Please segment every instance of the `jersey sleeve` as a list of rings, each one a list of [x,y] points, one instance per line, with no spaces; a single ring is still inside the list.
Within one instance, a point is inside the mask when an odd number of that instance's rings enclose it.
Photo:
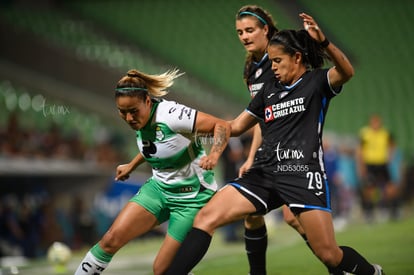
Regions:
[[[262,90],[254,96],[246,109],[246,111],[255,117],[261,120],[263,120],[264,100],[263,101],[264,91]]]
[[[265,91],[267,91],[267,87],[265,87],[265,88],[258,92],[254,98],[253,97],[246,109],[246,113],[247,112],[255,117],[260,120],[261,120],[265,119],[263,117],[264,104],[264,99]],[[266,86],[267,86],[270,84],[268,83]]]
[[[342,85],[338,87],[333,88],[330,83],[329,76],[328,72],[329,72],[330,69],[322,69],[320,73],[321,77],[323,78],[323,82],[326,83],[324,87],[324,91],[325,95],[331,98],[339,94],[342,90]]]
[[[197,110],[191,108],[179,103],[171,101],[166,101],[168,102],[163,102],[162,111],[159,115],[162,115],[162,120],[169,126],[172,131],[179,133],[192,133],[195,126],[195,123],[197,114]]]

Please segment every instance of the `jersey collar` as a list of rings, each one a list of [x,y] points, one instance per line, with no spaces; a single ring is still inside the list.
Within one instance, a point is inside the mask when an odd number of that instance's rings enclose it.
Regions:
[[[286,85],[288,86],[281,84],[284,89],[287,90],[291,90],[295,87],[301,82],[303,78],[301,76],[301,78],[296,81],[296,82],[291,85]]]
[[[143,128],[144,129],[145,129],[151,126],[153,119],[154,114],[160,102],[160,100],[151,99],[151,100],[153,104],[150,112],[150,116],[147,123]]]
[[[268,55],[269,54],[265,53],[261,60],[258,62],[254,62],[253,60],[253,64],[257,67],[261,66],[262,64],[268,60]]]

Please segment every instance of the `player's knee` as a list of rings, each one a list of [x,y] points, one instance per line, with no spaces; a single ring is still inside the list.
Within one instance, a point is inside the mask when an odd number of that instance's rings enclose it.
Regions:
[[[322,249],[323,248],[319,249],[315,249],[314,252],[317,257],[327,266],[338,266],[341,260],[341,255],[339,251],[337,251],[337,249],[326,248]]]
[[[209,209],[205,207],[200,210],[196,216],[193,223],[193,226],[207,231],[208,232],[213,231],[218,227],[220,226],[220,217],[214,211],[210,211]]]
[[[247,216],[244,223],[245,224],[245,228],[252,230],[259,228],[265,225],[265,221],[263,216]]]
[[[120,237],[118,235],[120,234],[117,234],[112,231],[107,231],[101,240],[100,243],[101,248],[106,252],[111,254],[115,254],[122,246],[124,243]]]

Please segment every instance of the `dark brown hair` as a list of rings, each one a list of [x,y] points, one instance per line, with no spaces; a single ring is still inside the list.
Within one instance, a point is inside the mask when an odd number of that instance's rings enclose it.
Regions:
[[[317,42],[309,35],[307,31],[302,29],[297,31],[295,30],[283,30],[275,34],[269,42],[269,46],[279,45],[283,46],[283,51],[290,55],[294,55],[296,52],[300,52],[302,55],[303,64],[312,68],[319,68],[323,66],[325,59],[329,59],[327,54],[326,54],[322,45]]]
[[[259,27],[263,29],[266,24],[268,26],[269,30],[267,34],[267,37],[269,41],[278,30],[276,24],[271,15],[271,14],[261,7],[256,5],[247,5],[240,8],[236,15],[236,20],[239,20],[247,16],[255,18]],[[250,69],[253,62],[253,57],[252,53],[248,52],[245,61],[245,65],[243,77],[246,83]]]

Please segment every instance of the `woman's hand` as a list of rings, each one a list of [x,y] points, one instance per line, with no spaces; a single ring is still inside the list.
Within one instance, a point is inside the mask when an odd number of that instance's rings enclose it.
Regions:
[[[207,155],[209,156],[203,156],[200,160],[199,166],[204,169],[207,170],[212,170],[217,164],[218,160],[219,159],[211,155]]]
[[[123,181],[128,179],[130,174],[132,170],[131,169],[130,164],[124,164],[117,166],[116,173],[116,175],[115,180],[119,181],[117,180]]]
[[[244,163],[239,169],[238,177],[239,176],[240,177],[246,172],[249,170],[253,163],[253,159],[247,159]]]
[[[314,19],[309,15],[305,13],[300,13],[299,15],[303,20],[303,24],[304,28],[314,40],[320,43],[324,41],[326,37],[325,36]]]

